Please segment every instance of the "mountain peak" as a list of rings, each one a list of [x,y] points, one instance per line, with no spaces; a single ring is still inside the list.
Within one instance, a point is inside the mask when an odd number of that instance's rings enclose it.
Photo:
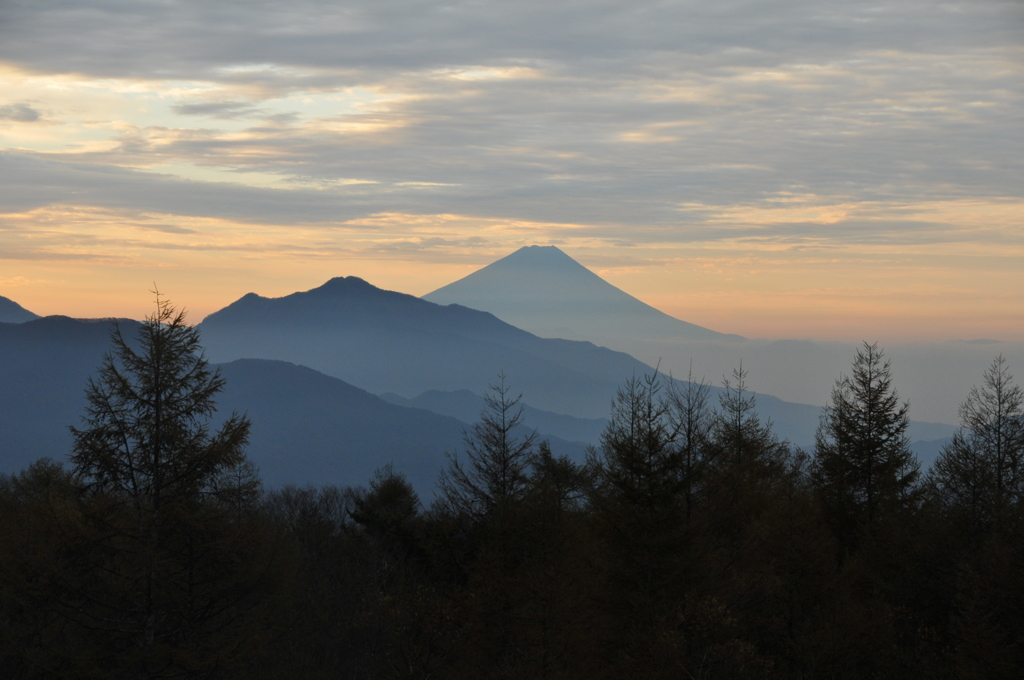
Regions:
[[[40,318],[39,316],[28,310],[12,300],[8,298],[0,296],[0,322],[7,323],[20,323]]]
[[[342,276],[332,278],[320,286],[301,293],[296,293],[289,297],[299,296],[325,303],[332,300],[370,299],[376,300],[406,295],[380,288],[357,276]]]
[[[560,271],[564,273],[584,274],[599,278],[570,256],[556,246],[545,246],[533,245],[523,247],[508,255],[488,265],[483,270],[497,270],[520,269]]]
[[[511,324],[542,336],[595,341],[613,348],[624,348],[624,341],[678,339],[723,339],[731,337],[669,316],[607,282],[555,246],[526,246],[460,280],[429,293],[423,299],[440,304],[457,304],[488,312]]]
[[[229,316],[240,310],[283,308],[281,307],[330,304],[332,300],[344,300],[369,296],[376,294],[387,295],[402,295],[381,289],[356,276],[342,277],[334,277],[318,287],[306,291],[293,293],[279,298],[265,297],[254,292],[248,293],[226,307],[208,316],[204,321]]]
[[[392,325],[414,323],[414,319],[439,314],[450,324],[474,324],[489,328],[506,325],[491,315],[470,309],[440,306],[412,295],[380,288],[356,276],[334,277],[316,288],[279,297],[265,297],[252,293],[248,293],[229,305],[207,316],[201,324],[205,332],[212,333],[214,328],[224,325],[271,326],[284,324],[299,327],[315,326],[321,328],[358,323],[363,320],[387,318]]]
[[[368,282],[356,276],[350,276],[346,277],[342,276],[332,278],[317,288],[312,289],[310,292],[319,290],[326,291],[333,291],[349,289],[356,289],[361,290],[378,289]]]
[[[508,260],[535,261],[560,262],[570,263],[579,266],[577,262],[563,251],[554,245],[549,246],[531,245],[522,247],[499,261]]]

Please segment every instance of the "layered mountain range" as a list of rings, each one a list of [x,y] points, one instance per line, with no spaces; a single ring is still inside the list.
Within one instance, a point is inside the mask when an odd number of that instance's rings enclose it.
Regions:
[[[428,493],[445,463],[445,452],[458,452],[463,445],[463,433],[480,412],[462,420],[418,407],[393,404],[341,380],[287,362],[256,359],[243,359],[215,366],[226,380],[225,390],[217,397],[218,421],[233,412],[246,413],[253,424],[247,452],[268,485],[333,483],[352,484],[366,482],[376,468],[391,462],[423,491]],[[85,321],[56,316],[15,324],[0,323],[0,471],[14,473],[40,457],[63,459],[72,447],[69,426],[79,426],[86,407],[85,388],[109,350],[113,320]],[[585,444],[548,435],[554,452],[581,459]],[[134,320],[118,320],[124,337],[132,339],[139,324]]]
[[[540,338],[502,321],[491,314],[457,305],[441,306],[411,295],[379,289],[356,277],[334,278],[319,288],[278,298],[266,298],[251,293],[208,317],[200,324],[203,340],[212,360],[222,362],[242,358],[269,358],[303,364],[376,393],[391,392],[409,398],[429,390],[452,391],[466,389],[479,394],[503,374],[507,383],[533,407],[574,416],[592,418],[605,416],[617,388],[628,378],[652,370],[629,355],[586,342]]]
[[[457,304],[491,312],[503,320],[539,336],[582,339],[626,353],[648,365],[679,375],[693,374],[716,382],[742,363],[749,371],[748,384],[755,391],[775,395],[789,402],[819,404],[826,401],[837,377],[848,372],[860,342],[830,342],[790,339],[778,340],[752,339],[720,333],[668,316],[608,283],[554,246],[527,246],[423,297],[442,304]],[[1002,355],[1017,372],[1024,363],[1024,343],[976,339],[941,342],[892,343],[866,327],[863,341],[878,342],[891,362],[899,396],[908,400],[917,419],[951,423],[958,422],[959,405],[996,355]]]
[[[628,378],[652,373],[656,369],[626,354],[581,341],[541,338],[504,322],[489,313],[456,305],[440,305],[402,293],[382,290],[356,277],[333,279],[319,288],[278,298],[266,298],[251,293],[205,319],[200,326],[207,350],[214,361],[225,362],[241,358],[277,359],[304,365],[376,393],[389,393],[410,400],[426,392],[470,392],[479,396],[503,374],[506,382],[530,406],[546,412],[584,419],[606,418],[617,391]],[[787,402],[768,395],[757,395],[760,417],[771,420],[780,436],[802,446],[812,445],[821,407]],[[721,389],[712,387],[713,401]],[[439,412],[450,413],[445,407],[436,406]],[[437,398],[424,401],[436,405]]]
[[[598,442],[616,392],[627,379],[656,370],[631,356],[586,341],[539,337],[484,311],[383,290],[357,277],[340,277],[311,290],[273,299],[251,293],[208,317],[199,326],[208,357],[218,364],[228,384],[217,400],[221,418],[234,411],[248,413],[253,423],[249,453],[270,486],[288,483],[364,483],[378,466],[391,462],[427,494],[445,463],[445,453],[461,449],[464,431],[480,416],[484,390],[502,380],[525,403],[523,436],[535,427],[557,452],[581,460],[586,446]],[[39,456],[64,457],[71,448],[68,426],[78,424],[85,408],[84,387],[110,348],[111,320],[86,321],[60,317],[37,318],[11,301],[17,322],[0,322],[0,472],[17,471]],[[530,247],[510,256],[521,279],[545,282],[549,298],[567,306],[567,323],[606,309],[619,309],[620,331],[685,333],[730,344],[741,341],[664,315],[605,283],[556,249]],[[781,437],[803,447],[812,446],[821,408],[757,394],[757,412]],[[949,425],[914,422],[910,434],[923,456],[930,459],[953,430]],[[532,302],[553,320],[557,306],[539,292]],[[119,320],[126,337],[131,337],[139,322]],[[450,295],[473,287],[452,285],[427,297],[437,299],[446,288]],[[554,270],[564,271],[579,284],[563,284]],[[495,269],[512,286],[508,267]],[[712,387],[713,404],[722,388]]]

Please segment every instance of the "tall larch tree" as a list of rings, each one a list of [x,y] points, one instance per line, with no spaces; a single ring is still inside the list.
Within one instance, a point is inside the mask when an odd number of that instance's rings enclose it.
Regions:
[[[260,491],[259,479],[244,453],[250,427],[247,418],[234,413],[213,433],[210,423],[224,380],[208,363],[202,352],[198,330],[185,322],[185,314],[157,294],[156,311],[143,322],[134,343],[125,338],[117,325],[112,332],[113,349],[104,359],[97,379],[89,381],[83,427],[71,429],[74,441],[71,462],[77,479],[81,480],[80,554],[59,606],[84,644],[68,651],[76,674],[115,677],[209,677],[226,671],[255,635],[253,625],[261,605],[262,580],[271,573],[255,507]]]
[[[814,475],[837,534],[848,548],[862,529],[871,530],[894,509],[909,502],[919,476],[919,464],[910,449],[906,432],[909,425],[909,404],[900,402],[894,387],[891,367],[877,344],[866,343],[856,352],[851,377],[842,376],[835,383],[829,404],[824,409],[816,436]]]
[[[929,475],[929,479],[945,509],[962,526],[978,537],[1024,499],[1024,390],[1014,382],[1004,357],[997,356],[985,373],[981,387],[974,387],[960,407],[961,426],[948,446],[944,448]]]

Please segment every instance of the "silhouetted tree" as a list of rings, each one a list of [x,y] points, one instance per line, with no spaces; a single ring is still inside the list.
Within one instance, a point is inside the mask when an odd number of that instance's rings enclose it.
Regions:
[[[680,501],[683,485],[680,475],[680,453],[676,446],[669,416],[669,403],[660,396],[661,385],[656,373],[639,378],[631,378],[618,392],[613,404],[609,423],[601,436],[600,446],[590,454],[594,478],[593,503],[601,521],[605,524],[610,544],[623,562],[623,577],[630,579],[645,607],[654,607],[666,574],[672,571],[670,556],[681,533]]]
[[[778,443],[772,431],[771,423],[762,423],[756,412],[756,396],[747,389],[746,382],[747,373],[741,365],[733,370],[732,379],[723,379],[723,391],[720,395],[718,412],[715,420],[714,435],[715,443],[719,449],[720,465],[727,466],[743,466],[751,457],[756,458],[771,454],[777,449]]]
[[[74,527],[79,517],[77,510],[78,480],[64,467],[52,460],[44,458],[33,463],[25,470],[13,476],[0,475],[0,677],[12,680],[26,678],[72,676],[77,669],[67,662],[66,619],[55,605],[54,599],[76,552],[68,549],[67,530]]]
[[[605,600],[613,631],[609,644],[620,664],[627,659],[637,666],[618,668],[622,672],[633,671],[647,677],[656,677],[678,662],[672,651],[673,643],[662,644],[666,623],[672,617],[687,582],[682,577],[682,563],[685,557],[686,531],[680,451],[676,445],[669,401],[663,398],[657,373],[629,379],[618,391],[612,406],[610,421],[601,437],[600,446],[591,452],[589,461],[593,477],[591,501],[608,584]]]
[[[776,437],[770,422],[762,422],[756,411],[756,396],[747,389],[746,380],[747,373],[741,366],[733,371],[732,379],[725,379],[719,398],[719,408],[714,418],[708,457],[711,464],[705,475],[705,492],[708,496],[707,521],[714,523],[714,533],[721,539],[738,540],[753,518],[763,511],[769,502],[775,486],[784,477],[789,451],[788,444]]]
[[[874,527],[881,517],[909,500],[919,474],[919,464],[910,449],[906,431],[909,423],[907,403],[901,404],[893,387],[890,364],[876,344],[865,343],[856,353],[851,376],[838,379],[832,391],[830,402],[824,409],[816,437],[814,473],[832,519],[845,545],[850,546],[858,529]]]
[[[537,436],[535,431],[521,436],[515,432],[523,424],[523,408],[520,395],[513,397],[502,373],[498,385],[492,385],[484,395],[485,406],[478,422],[469,431],[464,432],[465,460],[460,460],[457,452],[448,452],[449,467],[442,474],[439,484],[442,496],[453,509],[478,519],[501,508],[510,501],[521,500],[528,487],[528,469],[531,463]]]
[[[708,463],[704,481],[705,507],[702,512],[702,548],[707,566],[702,572],[704,596],[690,615],[690,620],[702,611],[715,618],[703,644],[710,665],[707,672],[735,677],[763,675],[768,670],[761,649],[769,636],[765,629],[785,615],[774,604],[780,582],[787,583],[790,574],[781,572],[782,560],[796,553],[806,560],[806,545],[795,534],[784,539],[780,534],[783,527],[806,522],[793,522],[789,503],[798,502],[800,469],[792,459],[788,443],[776,437],[770,421],[762,421],[756,411],[756,396],[747,389],[747,371],[740,365],[724,382],[710,437]]]
[[[465,449],[463,460],[454,452],[447,453],[449,465],[440,478],[440,515],[458,529],[446,538],[458,556],[468,587],[463,603],[466,619],[465,642],[476,651],[465,658],[467,673],[501,675],[519,662],[523,619],[521,598],[517,595],[522,583],[522,568],[529,538],[522,512],[530,487],[530,469],[535,457],[536,431],[524,431],[521,395],[513,397],[503,375],[484,395],[485,406],[477,423],[464,434]]]
[[[288,537],[282,557],[293,577],[286,608],[280,615],[283,631],[268,640],[261,653],[253,656],[247,677],[266,678],[299,677],[310,680],[333,678],[368,677],[384,636],[376,617],[367,612],[377,595],[377,556],[361,538],[359,528],[351,518],[358,489],[327,485],[318,488],[288,486],[269,492],[263,503],[264,511],[275,525],[281,527]]]
[[[945,509],[969,534],[978,537],[1011,508],[1024,500],[1024,412],[1024,390],[1014,383],[1004,358],[1000,355],[994,359],[984,375],[982,388],[974,387],[960,407],[961,426],[950,444],[944,448],[927,477]]]
[[[418,496],[412,486],[402,474],[395,471],[393,465],[389,464],[376,471],[369,490],[355,493],[353,501],[354,507],[349,513],[353,520],[363,526],[373,535],[385,539],[401,542],[407,541],[411,532],[409,525],[414,522],[419,512],[420,502]]]
[[[691,371],[683,384],[671,380],[668,389],[668,414],[679,458],[679,474],[682,485],[687,523],[691,522],[694,507],[702,490],[701,482],[708,465],[712,462],[714,450],[711,446],[711,436],[715,421],[715,415],[710,403],[710,385],[703,381],[696,382]]]
[[[973,387],[960,408],[961,426],[927,475],[927,485],[937,508],[939,525],[937,542],[950,575],[938,584],[949,582],[948,604],[941,611],[950,623],[955,677],[1018,678],[1024,668],[1024,639],[1019,632],[1024,603],[1024,590],[1020,576],[1024,568],[1024,491],[1021,476],[1021,458],[1024,453],[1024,391],[1014,383],[1004,357],[997,356],[985,373],[981,387]]]
[[[585,676],[594,667],[582,649],[590,633],[586,624],[591,618],[591,602],[588,597],[594,576],[594,567],[583,550],[591,534],[584,513],[587,482],[585,470],[568,458],[553,455],[548,441],[541,441],[533,458],[527,495],[516,507],[516,522],[520,529],[519,547],[520,555],[512,578],[505,579],[490,573],[506,589],[513,604],[515,633],[500,672],[513,677],[547,679]],[[483,569],[476,577],[487,576],[489,571]]]
[[[185,322],[185,314],[157,295],[157,309],[141,326],[135,347],[124,338],[117,325],[112,333],[113,351],[105,357],[97,380],[89,380],[84,428],[72,428],[74,447],[71,462],[82,484],[81,531],[78,540],[79,560],[60,601],[62,611],[93,647],[69,650],[79,656],[80,674],[139,677],[202,676],[220,672],[244,651],[260,600],[259,587],[267,566],[265,537],[256,508],[261,483],[243,451],[250,422],[235,413],[213,434],[208,423],[215,410],[214,397],[225,385],[218,372],[210,370],[201,349],[198,330]]]

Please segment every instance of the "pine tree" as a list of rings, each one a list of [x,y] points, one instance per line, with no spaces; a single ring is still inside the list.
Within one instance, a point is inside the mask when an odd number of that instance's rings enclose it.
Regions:
[[[502,373],[498,385],[492,385],[484,395],[485,406],[481,414],[481,420],[464,434],[465,461],[460,460],[457,453],[447,453],[449,468],[442,473],[439,483],[441,494],[452,510],[479,519],[489,514],[504,513],[508,504],[522,499],[528,489],[528,470],[533,457],[537,436],[535,431],[520,435],[515,433],[523,426],[522,395],[513,397]]]
[[[892,383],[891,367],[876,344],[865,343],[857,352],[850,377],[840,377],[833,388],[830,402],[824,409],[816,436],[814,476],[840,537],[850,545],[860,528],[872,528],[891,511],[910,501],[919,473],[919,464],[910,449],[907,434],[909,405],[900,402]]]
[[[715,415],[710,405],[710,385],[702,380],[695,383],[691,368],[686,381],[681,384],[671,380],[668,390],[669,417],[679,458],[679,474],[685,506],[685,514],[687,525],[691,522],[695,505],[702,494],[702,481],[707,468],[714,458],[711,443],[711,435],[715,420]]]
[[[465,635],[474,652],[470,657],[471,675],[500,675],[516,665],[521,655],[522,616],[521,576],[529,539],[522,513],[530,487],[530,471],[535,455],[536,431],[524,431],[521,395],[513,396],[501,373],[498,384],[491,386],[484,396],[485,405],[479,422],[464,434],[465,450],[463,460],[455,453],[448,453],[449,467],[441,474],[439,514],[459,527],[449,538],[463,567],[470,594],[465,604],[467,621]]]
[[[756,412],[756,396],[747,389],[746,381],[747,373],[741,366],[733,371],[732,379],[723,379],[723,389],[719,398],[719,409],[714,421],[713,439],[717,452],[717,464],[722,468],[736,473],[760,475],[764,466],[773,467],[788,453],[788,447],[775,436],[771,422],[762,422]]]
[[[668,401],[662,398],[660,378],[656,374],[628,380],[618,392],[612,408],[610,421],[601,437],[600,446],[590,454],[589,464],[594,481],[591,501],[598,535],[602,541],[606,560],[609,613],[619,629],[616,642],[625,656],[654,659],[654,648],[659,646],[659,633],[678,601],[679,589],[686,585],[680,578],[686,538],[684,500],[685,485],[680,473],[680,450],[676,445]],[[652,669],[644,667],[644,673],[653,678]]]
[[[199,331],[185,322],[185,314],[157,296],[157,311],[143,322],[138,336],[139,351],[134,350],[117,325],[112,332],[113,353],[106,355],[97,380],[90,379],[87,386],[87,412],[84,429],[71,428],[74,441],[72,461],[75,471],[85,479],[90,490],[125,496],[137,513],[149,513],[153,519],[151,528],[158,540],[163,507],[208,496],[223,496],[232,488],[252,493],[259,484],[244,456],[250,425],[247,419],[234,413],[214,436],[210,434],[208,420],[215,412],[214,396],[223,389],[225,382],[218,371],[211,371],[201,349]],[[242,472],[242,485],[231,482]]]
[[[944,448],[929,474],[929,480],[945,510],[965,529],[978,537],[1011,508],[1019,504],[1024,497],[1024,390],[1014,383],[1004,358],[1000,355],[994,359],[984,375],[982,388],[974,387],[960,407],[961,426],[950,444]]]
[[[613,526],[613,535],[623,542],[624,556],[628,561],[635,561],[645,576],[636,584],[654,592],[653,573],[658,570],[658,546],[663,543],[667,533],[674,535],[679,531],[680,496],[683,491],[683,482],[680,475],[680,456],[671,423],[669,403],[660,396],[661,384],[656,374],[629,380],[618,392],[612,409],[610,421],[602,435],[599,448],[592,452],[590,464],[595,480],[594,503],[598,511]]]
[[[788,443],[777,438],[770,421],[762,422],[756,411],[756,396],[747,389],[746,380],[747,373],[741,366],[733,372],[732,379],[725,379],[711,433],[709,463],[705,486],[708,497],[708,519],[714,523],[716,533],[736,539],[750,521],[762,511],[774,485],[783,477],[789,455]]]
[[[250,427],[247,418],[234,414],[213,434],[208,421],[215,412],[214,397],[225,385],[217,371],[211,371],[201,349],[198,330],[185,322],[185,314],[157,295],[157,311],[146,319],[133,346],[116,325],[112,333],[113,351],[105,357],[97,380],[89,380],[84,428],[72,428],[74,473],[81,482],[80,558],[68,581],[61,606],[74,627],[93,645],[92,650],[74,649],[81,673],[133,677],[204,676],[240,654],[250,611],[255,608],[265,561],[259,550],[262,539],[254,506],[261,489],[255,469],[243,454]]]

